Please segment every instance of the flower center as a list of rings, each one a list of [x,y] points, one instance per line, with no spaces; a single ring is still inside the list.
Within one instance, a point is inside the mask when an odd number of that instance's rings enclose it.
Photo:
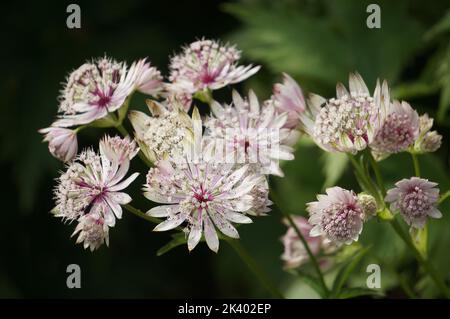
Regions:
[[[342,204],[338,204],[334,204],[324,210],[321,223],[324,230],[331,238],[336,240],[345,242],[346,241],[354,238],[358,234],[360,229],[359,225],[361,221],[360,222],[361,210],[353,205]]]
[[[213,195],[208,191],[206,191],[201,187],[195,190],[194,189],[191,200],[192,204],[198,208],[206,208],[208,207],[208,203],[214,199]]]
[[[430,208],[430,201],[427,195],[423,191],[423,190],[416,186],[408,191],[408,192],[403,198],[400,204],[403,211],[412,216],[413,217],[421,217],[427,214]]]

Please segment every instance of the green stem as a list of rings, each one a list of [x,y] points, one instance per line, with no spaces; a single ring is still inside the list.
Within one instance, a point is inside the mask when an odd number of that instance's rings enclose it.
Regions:
[[[380,189],[382,193],[383,198],[385,197],[386,193],[386,191],[383,180],[378,164],[374,158],[371,152],[369,150],[368,154],[369,160],[375,174],[375,176],[378,186]]]
[[[147,158],[144,153],[140,150],[138,153],[139,158],[149,167],[153,167],[153,165]],[[117,130],[121,133],[122,137],[123,135],[124,137],[129,135],[128,131],[125,128],[122,124],[120,124],[116,126]]]
[[[255,261],[238,241],[224,236],[223,239],[229,243],[232,248],[236,251],[239,256],[247,265],[254,273],[259,280],[260,280],[264,287],[266,287],[274,297],[279,298],[284,298],[283,296],[275,286],[270,280],[268,276],[259,266]],[[131,213],[147,221],[158,224],[162,221],[155,217],[149,216],[144,213],[140,210],[136,208],[129,204],[123,205],[123,207]]]
[[[353,155],[349,154],[348,155],[348,156],[354,168],[354,172],[359,182],[362,183],[361,187],[365,190],[369,192],[372,196],[374,196],[379,206],[380,207],[384,206],[383,197],[382,199],[379,192],[376,188],[371,180],[367,175],[363,168],[358,162]]]
[[[140,210],[136,208],[129,204],[123,205],[123,207],[131,213],[141,218],[153,223],[158,224],[162,221],[161,220],[155,217],[149,216],[144,213]]]
[[[438,201],[438,205],[442,204],[449,196],[450,198],[450,190],[446,191],[444,194],[443,193],[440,197]]]
[[[397,220],[393,218],[390,222],[396,233],[400,236],[407,246],[413,253],[415,257],[421,265],[427,272],[435,283],[436,285],[446,297],[446,298],[450,298],[450,292],[445,283],[438,273],[434,267],[429,261],[428,259],[424,258],[414,245],[411,240],[409,234],[405,233],[405,232]]]
[[[278,207],[277,203],[279,202],[272,186],[272,198],[276,197],[273,201],[276,206],[282,215],[286,218],[290,225],[294,230],[301,241],[307,252],[308,256],[319,279],[321,285],[323,289],[328,296],[330,292],[325,282],[324,277],[317,260],[315,255],[312,252],[306,240],[301,232],[293,220],[290,214],[284,210]]]
[[[271,281],[268,276],[259,265],[248,253],[238,240],[233,239],[229,238],[224,238],[227,243],[233,248],[238,255],[255,275],[258,279],[263,285],[275,298],[279,298],[284,299],[284,297],[281,293]]]
[[[411,153],[411,155],[413,162],[415,174],[416,177],[420,177],[421,176],[420,167],[419,161],[417,155],[413,153]]]
[[[281,210],[283,214],[288,221],[290,225],[294,230],[297,235],[301,241],[306,250],[310,260],[316,272],[322,287],[328,296],[330,292],[325,282],[324,277],[317,260],[315,256],[312,252],[306,240],[301,232],[293,220],[290,214],[285,212]]]

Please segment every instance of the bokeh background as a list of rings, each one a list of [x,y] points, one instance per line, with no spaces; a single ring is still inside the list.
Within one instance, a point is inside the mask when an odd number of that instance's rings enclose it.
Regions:
[[[0,169],[1,173],[0,260],[0,297],[60,297],[64,298],[83,297],[168,298],[173,297],[270,297],[225,242],[216,255],[200,244],[190,255],[184,245],[160,257],[156,257],[157,250],[170,240],[170,234],[157,234],[150,232],[153,226],[127,213],[110,233],[110,248],[103,247],[94,253],[84,250],[70,238],[74,225],[65,225],[50,215],[54,179],[63,166],[49,154],[37,130],[50,124],[56,114],[58,93],[67,73],[88,59],[106,54],[120,60],[132,61],[146,56],[166,74],[169,59],[181,46],[203,36],[235,43],[242,49],[244,61],[261,64],[263,69],[239,88],[245,91],[250,87],[255,88],[261,99],[270,97],[272,84],[281,79],[281,72],[288,72],[299,82],[305,91],[333,97],[336,81],[346,82],[350,71],[358,70],[372,89],[377,77],[389,79],[395,97],[408,100],[415,108],[436,118],[436,128],[444,137],[444,143],[438,152],[420,158],[424,176],[440,183],[442,190],[450,189],[449,163],[450,97],[450,14],[448,0],[434,1],[285,0],[197,1],[130,1],[80,1],[82,29],[67,29],[66,24],[68,2],[8,2],[2,4],[2,50],[0,86]],[[322,153],[306,139],[301,139],[296,154],[296,160],[284,165],[285,179],[272,178],[271,183],[279,198],[278,207],[293,214],[305,214],[304,208],[324,187],[337,184],[359,190],[344,157]],[[361,242],[373,245],[371,252],[352,277],[352,284],[358,286],[366,281],[365,265],[371,262],[380,263],[382,271],[382,287],[388,297],[401,298],[405,296],[400,286],[407,284],[428,298],[438,295],[388,226],[373,219],[365,227]],[[285,230],[279,211],[239,229],[243,244],[289,298],[314,297],[313,293],[296,277],[282,270],[280,238]],[[430,257],[444,277],[450,280],[450,212],[448,204],[443,207],[444,219],[430,222]],[[384,178],[390,183],[413,174],[412,163],[407,155],[397,155],[382,163]],[[66,288],[66,266],[73,263],[79,264],[82,271],[82,289]],[[369,3],[378,3],[381,8],[381,29],[368,29],[366,8]],[[138,192],[144,180],[144,172],[129,190],[134,196],[134,205],[144,210],[151,206]],[[81,133],[80,143],[85,146],[96,144],[103,131],[88,128]],[[131,106],[143,109],[143,96],[134,96]],[[229,95],[230,87],[218,93],[225,98]],[[143,172],[145,168],[136,162],[134,168]]]

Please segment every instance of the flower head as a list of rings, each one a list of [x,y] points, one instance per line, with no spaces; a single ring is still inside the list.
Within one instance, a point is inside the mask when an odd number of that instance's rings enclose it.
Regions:
[[[109,243],[109,228],[104,221],[104,217],[100,214],[95,213],[91,213],[83,216],[79,218],[78,223],[72,236],[74,236],[78,234],[77,243],[83,243],[83,247],[86,249],[89,248],[92,252],[100,247],[105,243],[108,247]]]
[[[153,162],[170,157],[177,157],[183,150],[183,141],[186,135],[186,130],[190,130],[192,125],[189,117],[182,107],[176,104],[170,103],[166,106],[156,102],[148,100],[147,102],[149,109],[153,116],[151,117],[139,111],[131,111],[129,117],[135,132],[135,137],[139,144],[143,152],[148,159]]]
[[[307,210],[310,214],[309,223],[314,226],[309,234],[312,236],[324,236],[332,242],[336,244],[349,244],[357,240],[362,230],[365,217],[363,208],[354,192],[343,189],[339,187],[334,187],[326,189],[326,195],[317,195],[318,201],[307,203]]]
[[[133,63],[128,70],[126,64],[122,62],[117,62],[108,58],[104,57],[91,62],[84,64],[70,74],[61,95],[60,100],[59,112],[61,113],[60,118],[54,124],[55,126],[66,127],[90,123],[96,120],[101,119],[107,116],[109,112],[113,112],[119,109],[130,95],[136,90],[151,94],[157,94],[160,90],[162,86],[162,78],[158,71],[143,60]]]
[[[100,141],[99,146],[101,153],[105,155],[111,162],[116,162],[120,165],[126,161],[130,161],[138,153],[139,149],[136,145],[136,141],[131,140],[129,136],[122,138],[118,136],[112,137],[106,136]]]
[[[163,217],[167,219],[155,227],[154,231],[167,231],[186,223],[185,231],[188,235],[188,250],[194,249],[204,233],[206,242],[210,249],[217,252],[219,247],[219,241],[216,229],[226,236],[233,238],[239,238],[238,232],[232,223],[252,223],[251,219],[244,214],[253,209],[255,201],[251,191],[259,184],[265,182],[265,177],[259,174],[250,174],[248,164],[238,168],[233,164],[224,165],[215,160],[203,149],[201,121],[197,109],[194,109],[193,118],[194,127],[193,132],[193,153],[187,151],[177,161],[169,160],[159,161],[155,167],[150,169],[147,178],[147,182],[144,187],[144,195],[150,200],[164,205],[151,209],[148,214],[155,217]],[[190,144],[186,149],[191,149]]]
[[[268,102],[273,103],[276,109],[277,113],[281,113],[288,112],[288,118],[283,127],[293,129],[297,127],[300,121],[300,114],[304,112],[306,107],[305,104],[305,100],[302,91],[300,87],[295,80],[291,78],[287,73],[283,73],[283,83],[278,83],[274,85],[273,90],[273,94],[271,98]]]
[[[438,183],[431,182],[426,179],[415,177],[408,179],[404,179],[396,183],[395,188],[388,190],[385,201],[391,203],[391,209],[395,212],[400,212],[406,223],[412,227],[417,228],[422,228],[425,224],[428,217],[437,218],[441,218],[442,216],[441,212],[436,207],[439,196],[439,189],[436,187]]]
[[[377,133],[373,142],[370,146],[376,158],[380,159],[390,154],[407,150],[408,147],[414,143],[419,134],[419,117],[417,113],[408,103],[404,102],[394,101],[388,110],[385,118],[382,123],[381,127]]]
[[[259,70],[259,66],[255,67],[251,65],[245,66],[238,66],[237,63],[240,58],[240,52],[234,47],[211,40],[202,39],[194,42],[184,48],[182,53],[173,57],[170,63],[170,75],[169,79],[174,83],[181,83],[186,87],[190,87],[192,93],[206,89],[216,90],[230,84],[241,82],[254,74]]]
[[[423,114],[419,119],[420,125],[418,137],[414,144],[414,151],[420,154],[425,153],[434,152],[441,147],[442,140],[442,136],[436,131],[430,131],[433,125],[433,119],[428,116],[428,114]]]
[[[103,226],[113,227],[117,218],[121,219],[122,213],[121,205],[127,204],[131,201],[131,197],[127,194],[121,191],[127,187],[138,175],[138,172],[125,179],[124,178],[128,171],[131,156],[127,157],[123,156],[123,149],[101,146],[99,154],[89,149],[84,151],[68,166],[66,171],[58,178],[58,184],[55,189],[56,207],[51,211],[54,215],[70,221],[77,220],[82,224],[78,229],[83,235],[83,231],[89,233],[88,229],[94,227],[92,223],[93,219],[89,219],[85,216],[90,216]],[[117,139],[105,138],[102,142],[104,145],[113,139],[117,143]],[[119,151],[112,156],[111,152]],[[125,145],[126,141],[121,143]],[[136,154],[133,149],[132,153]]]
[[[281,258],[284,262],[285,269],[289,269],[296,268],[304,264],[309,261],[309,256],[305,247],[295,231],[295,229],[286,223],[289,227],[285,235],[281,239],[284,247],[284,251]],[[321,236],[310,236],[310,232],[313,227],[308,221],[307,219],[301,216],[295,216],[293,218],[296,225],[306,241],[313,255],[317,256],[321,251],[324,252],[330,253],[335,250],[336,246],[332,245],[329,240]],[[320,262],[323,266],[325,260],[320,260]]]
[[[335,98],[327,100],[317,95],[312,94],[308,102],[309,110],[299,116],[304,130],[311,136],[320,147],[327,151],[334,151],[355,153],[366,148],[373,140],[381,124],[385,107],[389,102],[389,91],[386,81],[381,86],[378,81],[373,97],[372,97],[365,83],[359,73],[350,74],[349,81],[349,92],[340,82],[336,87],[337,94]]]
[[[208,139],[215,144],[216,150],[227,156],[226,161],[233,161],[239,163],[243,163],[258,164],[262,170],[264,174],[274,174],[280,176],[284,176],[279,166],[279,160],[290,160],[294,159],[292,146],[287,145],[291,130],[283,127],[286,122],[288,115],[287,113],[277,114],[273,105],[267,104],[261,107],[257,98],[253,91],[249,91],[249,98],[244,100],[236,91],[233,91],[233,105],[226,105],[222,106],[218,103],[214,101],[211,106],[213,116],[206,119],[205,126],[207,129]]]
[[[38,131],[45,135],[44,141],[49,142],[48,147],[51,154],[56,158],[64,162],[67,162],[71,160],[76,156],[78,148],[77,137],[76,132],[72,130],[64,128],[52,127],[42,129]]]

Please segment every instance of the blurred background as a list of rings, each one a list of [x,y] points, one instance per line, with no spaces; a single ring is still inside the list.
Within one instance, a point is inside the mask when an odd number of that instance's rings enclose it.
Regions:
[[[190,254],[183,245],[160,257],[155,256],[158,249],[170,240],[170,234],[157,234],[150,232],[153,226],[127,213],[110,233],[110,248],[103,247],[94,253],[84,250],[70,238],[74,225],[65,225],[50,215],[54,179],[64,166],[50,155],[37,130],[49,125],[56,114],[59,91],[67,73],[92,57],[107,55],[129,62],[145,56],[165,74],[170,57],[183,45],[203,36],[235,43],[243,52],[244,62],[262,64],[262,70],[239,89],[255,88],[261,100],[270,97],[272,84],[281,79],[281,72],[287,72],[298,80],[304,91],[332,97],[337,80],[346,83],[349,71],[358,70],[372,90],[377,77],[386,78],[393,88],[394,97],[409,101],[420,113],[426,112],[436,119],[435,127],[444,137],[444,143],[437,153],[420,157],[424,177],[440,183],[442,191],[450,188],[449,158],[450,104],[450,8],[448,1],[409,1],[309,0],[174,1],[77,1],[81,8],[81,29],[67,29],[66,24],[68,2],[60,1],[49,4],[15,1],[2,4],[2,48],[0,91],[0,168],[2,173],[0,231],[0,297],[60,297],[64,298],[85,297],[163,298],[178,297],[270,297],[226,243],[222,243],[218,254],[211,253],[203,243]],[[285,179],[271,178],[271,184],[279,195],[279,207],[291,213],[304,215],[305,203],[315,199],[315,194],[332,184],[359,190],[344,157],[322,153],[304,138],[299,142],[295,161],[284,164]],[[434,286],[424,279],[414,260],[388,226],[373,219],[365,227],[361,242],[373,245],[372,251],[352,278],[355,287],[366,282],[365,264],[379,262],[382,272],[382,287],[388,297],[401,298],[405,296],[401,287],[405,282],[426,297],[438,296]],[[289,298],[316,297],[298,278],[282,270],[280,237],[286,232],[278,211],[269,216],[258,218],[254,224],[240,227],[242,243]],[[442,209],[445,218],[430,222],[430,259],[445,277],[450,281],[450,207],[447,203]],[[384,178],[390,183],[413,174],[411,159],[406,154],[393,156],[382,163]],[[366,25],[368,3],[378,3],[381,8],[381,29],[369,29]],[[68,289],[66,267],[70,264],[81,265],[82,289]],[[146,174],[141,175],[130,190],[134,195],[133,205],[145,210],[151,206],[139,193]],[[82,146],[95,145],[105,131],[86,129],[79,138]],[[143,109],[143,97],[135,95],[130,107]],[[137,161],[133,169],[144,172],[145,168]],[[228,97],[231,88],[226,88],[218,93]]]

